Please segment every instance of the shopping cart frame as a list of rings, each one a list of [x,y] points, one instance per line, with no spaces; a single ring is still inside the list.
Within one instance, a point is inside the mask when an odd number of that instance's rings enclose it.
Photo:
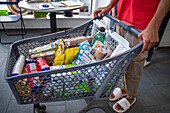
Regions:
[[[94,95],[85,97],[79,97],[62,99],[58,99],[57,101],[70,100],[84,98],[88,104],[88,106],[80,112],[83,113],[88,111],[91,109],[96,108],[100,108],[104,110],[106,112],[111,112],[112,108],[109,105],[109,103],[106,99],[105,101],[106,97],[102,98],[101,96],[105,88],[110,81],[115,70],[121,67],[122,67],[119,71],[120,71],[118,76],[114,82],[114,85],[112,86],[112,90],[110,90],[111,93],[119,81],[121,77],[122,74],[127,67],[130,62],[139,54],[143,46],[143,41],[137,44],[137,45],[130,49],[112,58],[108,58],[101,61],[98,61],[94,63],[86,65],[82,65],[65,68],[61,69],[44,71],[42,72],[31,73],[23,74],[15,76],[10,76],[12,68],[13,68],[14,64],[11,63],[13,56],[17,57],[13,59],[17,59],[21,53],[18,52],[18,45],[24,45],[25,42],[40,40],[40,38],[50,38],[56,36],[60,37],[63,34],[67,34],[71,33],[76,30],[78,30],[81,28],[81,24],[80,26],[64,31],[59,32],[31,38],[18,41],[12,44],[10,48],[10,52],[7,61],[5,72],[5,78],[9,85],[19,105],[20,104],[24,104],[22,99],[19,95],[17,91],[16,87],[14,83],[20,79],[28,78],[28,76],[30,77],[43,76],[56,73],[68,72],[73,70],[80,69],[78,70],[85,69],[91,66],[92,67],[96,65],[101,65],[106,62],[112,62],[113,60],[117,60],[117,62],[114,67],[110,70],[109,74],[107,75],[105,79],[97,90]],[[98,19],[100,20],[104,17],[106,17],[116,22],[121,26],[138,36],[139,32],[133,27],[135,26],[130,25],[111,16],[107,14],[103,14],[101,17],[97,17],[84,24],[86,27],[83,31],[83,36],[85,36],[88,34],[88,30],[90,25],[93,21],[94,20]],[[39,102],[40,103],[47,102],[52,102],[49,100],[45,101],[40,101],[32,102],[34,105],[34,113],[36,109],[39,113],[45,111],[45,106],[40,106]],[[56,40],[56,37],[51,39]],[[118,65],[120,64],[124,65],[122,66],[124,67]],[[121,59],[121,60],[118,59],[122,58]],[[16,62],[16,60],[13,61]]]

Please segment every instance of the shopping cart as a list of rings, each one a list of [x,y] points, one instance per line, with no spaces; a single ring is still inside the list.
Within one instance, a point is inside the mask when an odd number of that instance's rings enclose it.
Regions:
[[[101,17],[97,17],[91,20],[90,21],[79,26],[71,29],[59,32],[31,38],[18,41],[12,44],[10,48],[10,52],[8,58],[5,73],[5,78],[9,85],[19,105],[20,104],[34,104],[34,112],[44,113],[46,108],[44,105],[40,105],[39,103],[49,102],[56,101],[61,101],[79,99],[85,99],[89,103],[87,107],[79,112],[86,112],[91,109],[98,107],[102,109],[108,113],[112,111],[113,108],[109,107],[107,100],[105,103],[104,99],[108,99],[120,79],[122,74],[127,67],[130,62],[138,55],[142,47],[143,42],[140,43],[128,50],[113,57],[85,65],[81,65],[59,69],[53,70],[42,71],[33,73],[28,73],[14,76],[10,76],[17,59],[20,55],[29,56],[28,51],[30,49],[54,42],[58,39],[62,39],[73,38],[81,36],[88,36],[92,35],[94,20],[101,20],[104,16],[119,23],[119,25],[130,31],[136,35],[138,35],[138,33],[133,26],[128,25],[121,21],[106,14]],[[34,89],[27,83],[28,79],[32,77],[35,82],[38,77],[43,79],[39,85],[34,84]],[[111,37],[110,42],[115,48],[120,42]],[[101,102],[104,105],[96,105]]]

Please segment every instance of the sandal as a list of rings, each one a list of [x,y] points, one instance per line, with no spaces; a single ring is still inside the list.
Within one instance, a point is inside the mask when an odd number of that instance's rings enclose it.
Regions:
[[[122,93],[122,92],[120,88],[115,88],[113,92],[113,93],[115,97],[113,98],[110,97],[109,100],[111,101],[115,101],[127,95],[125,94],[127,93],[123,94]]]
[[[128,110],[136,101],[136,97],[135,97],[133,102],[130,104],[128,100],[125,98],[123,98],[114,104],[113,107],[114,110],[119,113],[122,113]],[[115,109],[116,104],[119,104],[123,109],[124,110],[119,110]]]

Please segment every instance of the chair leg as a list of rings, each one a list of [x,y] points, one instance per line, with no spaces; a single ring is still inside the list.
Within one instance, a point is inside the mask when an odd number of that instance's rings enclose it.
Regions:
[[[21,19],[21,23],[22,35],[22,39],[24,39],[24,35],[26,35],[26,31],[24,21],[22,17]]]
[[[23,33],[19,34],[9,34],[6,29],[3,23],[1,23],[4,31],[7,36],[17,36],[22,35],[20,36],[25,35],[26,35],[26,31],[24,22],[21,18],[21,32]]]
[[[26,35],[26,31],[24,21],[22,17],[20,21],[21,21],[21,34],[11,34],[7,33],[7,31],[3,23],[1,23],[4,31],[7,36],[17,36],[21,35],[22,37],[22,39],[24,39],[24,35]],[[12,44],[14,42],[2,42],[1,37],[0,38],[0,43],[3,44]]]
[[[21,29],[22,35],[22,39],[24,39],[23,30],[23,26],[22,17],[21,19]]]

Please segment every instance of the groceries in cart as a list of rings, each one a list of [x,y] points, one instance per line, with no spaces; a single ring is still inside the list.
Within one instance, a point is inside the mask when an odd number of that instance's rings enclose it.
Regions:
[[[19,75],[25,73],[33,73],[41,71],[51,70],[55,70],[69,67],[79,65],[87,65],[91,63],[94,63],[99,61],[116,55],[119,54],[124,51],[129,49],[129,44],[127,41],[120,36],[116,34],[110,32],[103,26],[93,27],[97,31],[93,31],[92,36],[84,36],[66,39],[59,39],[55,41],[45,45],[40,46],[35,48],[29,49],[29,56],[20,55],[15,65],[12,73],[11,76],[14,76]],[[39,96],[39,93],[45,97],[47,97],[50,95],[54,95],[54,97],[58,95],[61,95],[64,90],[62,91],[58,89],[55,85],[59,84],[63,84],[61,80],[63,80],[62,76],[60,75],[54,74],[48,75],[36,76],[32,77],[22,80],[17,81],[16,86],[20,96],[25,96],[29,95],[34,96],[38,94]],[[85,77],[83,78],[80,78],[79,83],[75,86],[70,86],[73,84],[69,84],[69,87],[73,87],[76,91],[80,89],[77,87],[85,87],[85,91],[82,92],[89,92],[91,88],[88,86],[93,84]],[[69,79],[74,82],[74,77],[73,77]],[[126,47],[122,44],[128,45],[127,47]],[[112,39],[114,36],[114,40]],[[75,74],[77,73],[76,71]]]
[[[126,40],[116,33],[114,33],[108,32],[104,26],[96,28],[96,33],[92,34],[95,36],[84,36],[66,39],[58,39],[58,40],[42,46],[30,49],[29,50],[29,57],[27,58],[26,59],[24,55],[19,56],[19,57],[15,65],[11,76],[12,76],[24,73],[24,68],[26,73],[30,73],[40,71],[50,70],[51,65],[52,66],[58,66],[64,68],[64,65],[68,65],[72,64],[77,65],[85,65],[111,57],[121,53],[129,49],[130,49],[129,44]],[[127,45],[127,47],[123,46],[123,44]],[[114,41],[111,39],[114,38]]]

